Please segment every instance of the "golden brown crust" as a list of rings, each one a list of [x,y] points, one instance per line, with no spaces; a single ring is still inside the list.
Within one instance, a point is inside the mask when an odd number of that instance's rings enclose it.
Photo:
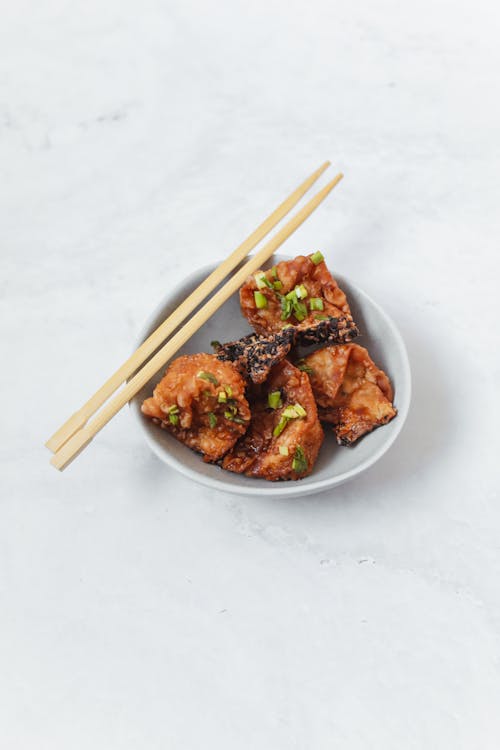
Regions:
[[[292,260],[280,262],[275,267],[275,275],[272,270],[260,271],[249,277],[240,290],[240,303],[243,314],[257,332],[262,334],[280,331],[286,323],[302,328],[306,328],[323,316],[340,317],[350,316],[350,309],[345,295],[333,278],[324,261],[314,265],[310,256],[298,256]],[[306,299],[307,315],[303,320],[299,321],[293,312],[286,319],[282,315],[282,307],[281,298],[302,284],[306,287],[308,294]],[[282,287],[278,290],[266,287],[258,288],[255,276],[263,273],[271,285],[278,280]],[[267,307],[257,310],[254,295],[257,290],[266,297]],[[310,311],[310,298],[320,298],[323,303],[323,309],[318,311]]]
[[[252,419],[249,429],[222,461],[222,467],[227,470],[273,481],[280,480],[299,479],[311,473],[317,458],[324,436],[317,414],[317,410],[310,383],[306,374],[300,371],[286,360],[272,368],[269,379],[262,386],[255,386],[249,397],[251,403]],[[299,404],[305,411],[305,415],[298,418],[289,419],[280,435],[276,436],[273,432],[282,419],[285,408]],[[279,408],[273,409],[268,406],[268,393],[280,391],[282,404]],[[280,454],[280,448],[288,448],[288,455]]]
[[[304,358],[303,363],[307,368],[321,420],[333,424],[338,443],[344,445],[351,445],[363,435],[377,427],[390,421],[398,413],[392,404],[393,390],[388,377],[371,359],[366,349],[356,344],[340,345],[319,350]]]
[[[180,357],[171,363],[162,379],[155,389],[152,397],[145,400],[142,406],[142,412],[168,431],[181,442],[196,451],[202,453],[205,461],[210,462],[217,461],[229,450],[247,429],[251,415],[248,403],[245,397],[245,382],[232,363],[219,361],[214,355],[200,353]],[[222,393],[225,401],[218,401]]]

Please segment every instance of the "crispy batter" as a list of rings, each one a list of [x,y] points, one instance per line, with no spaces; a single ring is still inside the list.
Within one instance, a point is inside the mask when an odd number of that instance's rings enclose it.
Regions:
[[[302,365],[309,374],[321,421],[333,424],[338,443],[342,445],[351,445],[363,435],[377,427],[390,421],[398,413],[392,404],[393,396],[392,386],[386,374],[373,363],[366,349],[356,344],[348,344],[319,350],[302,359]]]
[[[219,460],[246,431],[251,416],[249,406],[244,394],[245,384],[237,369],[229,362],[222,362],[213,355],[203,353],[180,357],[171,363],[163,378],[154,390],[153,397],[146,399],[142,406],[142,412],[192,449],[203,454],[204,460],[210,462]]]
[[[274,268],[266,271],[261,270],[249,277],[240,290],[240,303],[243,314],[257,332],[263,334],[280,331],[286,323],[305,329],[325,316],[339,317],[351,317],[349,306],[345,295],[333,278],[324,261],[314,264],[310,256],[298,256],[292,260],[278,263]],[[298,313],[297,308],[291,310],[285,296],[301,285],[307,290],[307,297],[297,300],[303,313]],[[261,309],[257,309],[254,292],[258,292],[266,298],[266,306]],[[258,287],[255,277],[264,274],[269,286]],[[311,310],[311,299],[320,299],[319,310]],[[278,290],[274,285],[278,282]]]
[[[316,406],[308,376],[296,368],[289,361],[285,360],[273,368],[266,383],[260,386],[255,386],[249,398],[251,403],[252,419],[249,429],[222,461],[222,467],[227,470],[273,481],[280,480],[299,479],[311,473],[324,437],[322,428],[318,419]],[[306,412],[294,418],[285,419],[286,408],[294,407],[298,404]],[[281,393],[281,403],[274,409],[269,406],[268,395],[277,392]],[[272,434],[280,423],[285,425],[279,435]],[[280,446],[282,450],[288,449],[288,455],[280,454]]]
[[[351,316],[342,316],[340,317],[329,317],[325,320],[306,321],[302,324],[293,329],[296,331],[295,343],[303,347],[325,343],[334,344],[348,343],[359,335],[359,331]]]
[[[343,343],[351,341],[359,332],[351,318],[342,317],[312,322],[309,327],[304,329],[290,326],[276,333],[261,335],[254,333],[235,341],[217,345],[216,356],[223,361],[232,361],[244,377],[257,384],[264,382],[268,376],[272,367],[284,359],[288,354],[292,346],[298,344],[305,346],[323,343]]]
[[[294,329],[290,327],[271,335],[263,336],[253,333],[238,340],[220,345],[216,350],[216,356],[223,361],[232,361],[244,377],[257,384],[264,382],[268,376],[272,367],[284,359],[288,354],[295,340],[295,334]]]

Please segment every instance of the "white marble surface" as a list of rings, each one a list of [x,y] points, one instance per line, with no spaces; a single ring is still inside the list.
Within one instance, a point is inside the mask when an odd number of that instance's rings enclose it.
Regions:
[[[0,745],[8,750],[157,749],[384,750],[500,747],[500,499],[498,495],[498,349],[492,345],[498,322],[499,220],[498,7],[491,2],[347,2],[174,2],[31,2],[2,3],[0,30],[0,179],[2,243],[1,331],[3,352],[0,529]],[[128,353],[131,341],[172,278],[231,250],[299,180],[326,157],[347,176],[328,204],[286,245],[289,252],[322,247],[339,271],[350,275],[395,317],[408,344],[414,376],[414,400],[407,426],[391,452],[365,476],[333,492],[296,501],[235,498],[202,489],[167,471],[144,446],[128,413],[121,414],[63,476],[50,469],[43,441]]]

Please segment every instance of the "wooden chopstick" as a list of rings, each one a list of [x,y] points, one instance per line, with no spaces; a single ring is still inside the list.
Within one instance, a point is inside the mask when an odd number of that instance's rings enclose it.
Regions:
[[[134,376],[97,414],[94,418],[68,440],[52,458],[51,463],[55,468],[62,470],[84,449],[93,438],[118,412],[122,407],[138,393],[141,389],[168,361],[178,350],[217,310],[244,282],[248,276],[261,267],[284,241],[297,229],[320,204],[344,176],[340,173],[321,190],[279,230],[275,236],[269,241],[238,271],[231,277],[221,289],[208,300],[205,304]]]
[[[147,359],[165,340],[250,252],[279,222],[297,203],[329,166],[331,162],[327,161],[314,172],[280,204],[276,210],[251,234],[209,275],[143,343],[116,371],[86,403],[63,424],[49,439],[45,445],[53,452],[58,451],[70,437],[85,425],[88,420],[105,402]]]

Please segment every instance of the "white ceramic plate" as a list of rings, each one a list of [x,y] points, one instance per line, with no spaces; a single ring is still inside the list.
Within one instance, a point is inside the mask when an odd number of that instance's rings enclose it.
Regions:
[[[235,494],[289,497],[323,491],[350,480],[374,464],[390,447],[401,430],[407,415],[411,393],[411,376],[406,348],[398,329],[385,312],[366,294],[345,277],[334,274],[339,285],[347,295],[353,316],[361,332],[356,341],[368,349],[374,361],[389,375],[395,391],[395,404],[399,413],[394,420],[368,434],[352,447],[338,446],[330,429],[325,427],[325,439],[317,462],[311,475],[299,481],[275,482],[250,478],[222,470],[218,466],[204,463],[201,457],[180,443],[141,414],[140,407],[144,399],[151,395],[154,387],[163,375],[162,371],[138,393],[131,404],[133,415],[149,446],[163,462],[195,481],[212,488]],[[251,332],[250,326],[240,312],[237,293],[225,303],[217,312],[187,343],[180,351],[179,355],[200,352],[212,352],[210,340],[231,341]],[[195,271],[167,294],[145,325],[137,343],[136,348],[216,266],[214,264]],[[286,256],[277,255],[270,261],[269,266],[282,260],[289,260]]]

